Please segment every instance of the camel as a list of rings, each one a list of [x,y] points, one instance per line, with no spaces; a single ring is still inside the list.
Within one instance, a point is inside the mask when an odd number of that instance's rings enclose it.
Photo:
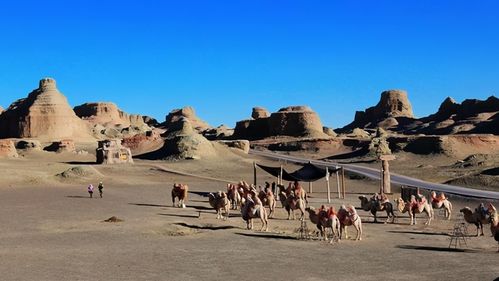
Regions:
[[[175,198],[178,198],[178,202],[177,207],[186,208],[185,202],[187,201],[188,193],[188,185],[184,184],[180,184],[174,183],[173,186],[171,193],[172,201],[172,206],[175,207]]]
[[[272,218],[274,214],[277,203],[276,199],[270,188],[266,188],[266,191],[263,191],[259,192],[258,196],[262,202],[263,206],[268,206],[269,208],[269,213],[268,218]]]
[[[345,232],[345,239],[349,239],[348,238],[347,226],[349,226],[353,225],[357,231],[357,235],[355,240],[362,240],[362,224],[361,220],[356,211],[354,207],[352,206],[345,207],[343,204],[338,211],[337,216],[338,219],[340,223],[340,233],[339,238],[341,239],[343,232]]]
[[[332,206],[327,211],[324,205],[317,211],[312,207],[308,207],[305,209],[309,214],[309,218],[312,223],[315,224],[319,231],[319,240],[322,240],[322,238],[327,241],[328,240],[327,236],[327,229],[330,229],[331,235],[331,244],[335,239],[335,238],[339,237],[340,229],[340,223]]]
[[[267,212],[263,205],[257,204],[252,200],[247,199],[244,204],[241,208],[241,212],[243,220],[246,221],[248,230],[252,230],[253,228],[253,218],[260,218],[262,225],[260,231],[268,231],[268,219]]]
[[[387,223],[391,216],[393,224],[395,220],[395,217],[393,209],[393,205],[392,203],[388,201],[382,202],[375,196],[369,200],[366,196],[361,196],[357,197],[360,199],[361,203],[361,208],[365,211],[370,211],[371,213],[374,217],[374,221],[376,224],[377,220],[377,211],[381,211],[385,210],[387,214],[387,220],[384,222]]]
[[[286,219],[290,220],[291,214],[293,215],[293,220],[295,219],[295,215],[294,211],[299,209],[301,213],[300,220],[303,220],[305,212],[305,202],[300,197],[296,197],[292,192],[290,196],[287,196],[285,192],[280,192],[279,194],[279,198],[283,206],[286,210],[288,214],[288,218]]]
[[[444,193],[440,193],[438,197],[437,196],[435,191],[432,191],[431,194],[432,201],[431,201],[433,210],[434,209],[442,209],[443,207],[445,214],[445,218],[447,218],[447,220],[450,220],[452,209],[452,203],[445,197]]]
[[[242,197],[238,189],[238,186],[234,184],[229,184],[231,183],[227,184],[227,195],[229,200],[231,204],[231,209],[237,210],[240,205],[241,205]]]
[[[419,202],[416,200],[414,195],[411,195],[411,199],[410,202],[404,202],[402,198],[398,198],[395,202],[397,205],[399,212],[404,213],[408,212],[410,217],[410,225],[416,225],[416,214],[425,212],[428,216],[428,220],[424,223],[429,226],[433,217],[433,210],[431,205],[429,204],[424,196],[422,198]]]
[[[477,227],[477,232],[476,236],[482,236],[484,235],[483,230],[483,226],[484,224],[488,224],[490,222],[490,218],[483,214],[479,207],[473,212],[470,207],[465,207],[460,210],[463,214],[464,218],[467,223],[473,224]],[[481,230],[481,235],[479,231],[479,230]]]
[[[489,212],[491,220],[491,225],[490,230],[491,228],[491,233],[495,240],[496,241],[498,242],[498,253],[499,251],[499,216],[495,207],[491,204],[489,206]]]
[[[216,211],[217,215],[217,219],[221,219],[225,220],[229,218],[230,207],[230,203],[225,192],[219,191],[216,193],[210,193],[208,197],[209,201],[209,203]]]

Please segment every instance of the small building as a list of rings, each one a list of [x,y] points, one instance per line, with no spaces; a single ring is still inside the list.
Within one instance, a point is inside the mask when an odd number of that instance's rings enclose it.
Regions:
[[[63,152],[74,152],[76,151],[75,144],[73,140],[66,139],[60,141],[52,142],[52,144],[44,148],[44,150],[54,152],[60,153]]]
[[[133,163],[132,155],[130,149],[122,145],[120,140],[104,140],[98,142],[98,147],[96,150],[97,164],[116,164],[129,163]]]

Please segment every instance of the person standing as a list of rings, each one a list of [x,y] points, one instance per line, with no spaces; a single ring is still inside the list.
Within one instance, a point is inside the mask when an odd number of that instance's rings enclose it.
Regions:
[[[90,198],[93,198],[93,192],[94,186],[91,184],[90,183],[87,189],[88,192],[90,196]]]
[[[103,189],[104,187],[102,182],[99,182],[98,188],[100,197],[101,199],[103,196]]]

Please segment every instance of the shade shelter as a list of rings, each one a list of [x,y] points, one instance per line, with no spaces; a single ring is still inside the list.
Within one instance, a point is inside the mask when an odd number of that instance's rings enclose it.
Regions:
[[[266,172],[277,178],[278,184],[282,184],[282,181],[300,181],[309,183],[309,192],[312,192],[312,182],[325,178],[327,184],[328,196],[328,202],[330,202],[330,194],[329,179],[332,172],[336,174],[337,178],[338,196],[339,198],[344,197],[344,177],[343,168],[338,166],[330,167],[322,167],[314,165],[310,163],[305,164],[297,170],[291,173],[285,170],[282,166],[278,167],[267,166],[255,163],[254,170],[254,182],[256,186],[256,168],[257,166]],[[341,188],[340,184],[339,171],[342,171]]]

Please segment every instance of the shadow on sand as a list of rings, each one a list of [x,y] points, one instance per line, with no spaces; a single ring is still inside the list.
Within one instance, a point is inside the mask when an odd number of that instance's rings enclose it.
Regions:
[[[151,207],[159,207],[163,208],[167,207],[171,207],[174,208],[170,205],[163,205],[153,204],[137,203],[127,203],[130,205],[142,206]]]
[[[243,233],[237,232],[239,233],[235,233],[235,234],[248,237],[262,238],[267,239],[274,239],[293,240],[299,240],[295,237],[282,235],[269,233]]]
[[[428,232],[410,231],[402,231],[394,230],[390,230],[386,232],[394,233],[411,234],[423,235],[436,236],[451,236],[447,233],[443,232]]]
[[[70,161],[68,162],[62,162],[66,164],[77,165],[95,165],[98,163],[94,161]]]
[[[193,229],[212,230],[221,230],[230,229],[234,229],[239,228],[234,226],[228,225],[222,226],[204,225],[192,225],[184,223],[175,223],[173,224],[177,225]]]
[[[417,250],[433,251],[440,252],[456,252],[473,253],[477,253],[480,251],[469,249],[452,248],[444,247],[440,247],[424,246],[404,245],[399,245],[395,247],[402,249]]]
[[[165,216],[173,217],[190,218],[199,218],[199,214],[188,215],[184,214],[170,214],[162,213],[158,213],[158,215]]]
[[[74,195],[69,195],[64,197],[71,198],[81,198],[90,199],[90,197],[88,196]]]

